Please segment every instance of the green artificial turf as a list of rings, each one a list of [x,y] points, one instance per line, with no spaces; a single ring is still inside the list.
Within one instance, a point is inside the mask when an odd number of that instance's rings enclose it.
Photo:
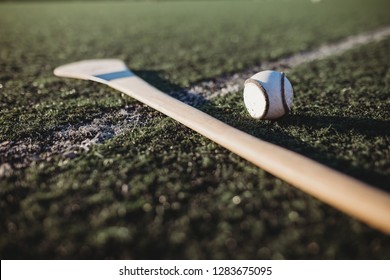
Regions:
[[[0,5],[0,143],[38,140],[44,143],[49,134],[68,124],[87,124],[95,118],[125,107],[141,113],[140,122],[128,131],[74,157],[55,156],[17,167],[21,159],[2,153],[0,159],[11,166],[12,170],[0,173],[0,257],[5,258],[148,258],[275,259],[390,259],[390,238],[312,198],[170,119],[106,87],[91,82],[59,79],[52,76],[51,71],[55,66],[78,59],[113,56],[122,58],[141,76],[162,89],[179,88],[199,81],[304,50],[359,32],[389,24],[386,1],[359,1],[360,5],[354,5],[355,1],[324,1],[317,5],[306,1],[261,1],[246,3],[225,2],[201,3],[98,3],[94,5],[82,3]],[[296,93],[292,114],[276,122],[251,120],[245,112],[240,92],[214,99],[200,108],[212,115],[256,136],[296,151],[384,190],[390,191],[389,144],[389,55],[390,39],[361,47],[339,56],[298,66],[287,73]],[[114,115],[111,120],[113,124],[119,119]],[[263,12],[259,18],[256,7]]]
[[[133,70],[145,72],[144,78],[150,80],[153,73],[170,83],[169,87],[186,86],[199,80],[213,77],[301,51],[313,48],[325,42],[337,40],[346,36],[380,27],[390,23],[387,11],[388,1],[382,0],[367,1],[363,0],[326,1],[316,4],[305,0],[242,2],[177,2],[161,3],[157,2],[77,3],[0,4],[0,78],[1,90],[0,109],[2,113],[0,117],[0,141],[23,139],[27,136],[37,138],[60,125],[91,120],[103,112],[122,107],[132,101],[123,100],[116,94],[102,94],[107,90],[97,85],[89,85],[87,89],[84,83],[77,81],[64,81],[53,77],[52,70],[59,65],[82,59],[112,57],[122,58]],[[164,85],[153,83],[160,88]]]

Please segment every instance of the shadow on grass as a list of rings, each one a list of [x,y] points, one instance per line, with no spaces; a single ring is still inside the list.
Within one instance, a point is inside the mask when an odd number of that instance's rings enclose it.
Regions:
[[[208,113],[218,118],[226,123],[258,138],[283,147],[303,155],[341,172],[349,175],[386,191],[390,192],[390,182],[389,177],[385,174],[356,165],[347,160],[340,159],[337,154],[324,152],[324,150],[332,150],[326,147],[326,143],[324,143],[324,149],[320,149],[302,141],[298,138],[294,137],[283,131],[292,127],[309,127],[310,129],[320,131],[324,129],[331,129],[341,135],[350,133],[351,131],[371,137],[388,135],[389,122],[378,120],[343,117],[319,116],[289,115],[277,121],[278,127],[275,127],[271,121],[261,122],[246,118],[232,119],[220,112],[219,109],[208,109]]]
[[[296,115],[291,115],[281,120],[281,125],[292,126],[290,125],[297,126],[304,124],[314,129],[321,129],[325,128],[330,127],[340,133],[348,133],[349,131],[353,131],[358,133],[364,135],[372,137],[377,136],[385,136],[389,134],[390,121],[365,118],[342,117],[336,116],[318,116]]]
[[[296,127],[303,126],[316,130],[330,129],[337,134],[342,135],[347,135],[353,133],[360,135],[368,139],[371,137],[385,137],[389,135],[390,122],[386,120],[378,120],[366,118],[331,116],[316,116],[292,115],[281,120],[280,125],[287,128],[292,126]],[[310,146],[299,142],[299,146],[303,146],[303,150],[299,152],[324,164],[356,178],[378,187],[386,191],[390,192],[390,178],[385,174],[356,165],[348,161],[337,158],[335,154],[325,154]],[[295,146],[288,147],[285,147],[294,150]]]
[[[185,103],[194,107],[199,108],[203,106],[208,103],[208,100],[201,96],[197,94],[189,92],[177,85],[169,82],[163,78],[161,72],[145,70],[138,71],[134,71],[136,75],[146,81],[160,90],[181,101]]]
[[[281,121],[281,125],[286,127],[293,126],[305,126],[317,130],[325,129],[329,128],[339,134],[357,133],[366,137],[376,137],[389,135],[388,130],[390,123],[389,121],[364,118],[329,116],[315,116],[293,115]],[[315,159],[342,172],[346,173],[361,180],[387,191],[390,192],[390,182],[389,177],[384,174],[355,165],[348,161],[339,159],[336,159],[336,155],[326,154],[328,155],[318,154]],[[316,154],[315,149],[312,153],[313,148],[306,145],[305,150],[308,150],[308,152],[303,151],[306,156],[311,157],[311,154]]]

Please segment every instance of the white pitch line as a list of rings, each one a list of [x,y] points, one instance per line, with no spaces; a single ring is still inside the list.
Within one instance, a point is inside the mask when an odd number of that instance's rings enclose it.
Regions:
[[[19,169],[27,167],[33,162],[52,161],[54,157],[58,157],[65,161],[76,157],[82,153],[88,152],[93,146],[101,144],[110,139],[125,132],[130,131],[138,127],[146,124],[148,120],[142,116],[137,107],[131,107],[118,110],[114,112],[104,114],[99,118],[97,118],[90,122],[73,125],[68,125],[59,127],[47,135],[44,139],[38,140],[25,139],[15,142],[11,141],[7,141],[0,143],[0,179],[12,175],[13,169]],[[112,116],[119,120],[116,124],[112,124]]]
[[[301,64],[309,62],[326,58],[332,56],[340,54],[346,51],[357,47],[363,45],[373,42],[379,41],[389,36],[390,36],[390,26],[388,26],[375,31],[376,32],[371,32],[348,37],[345,39],[337,43],[325,45],[315,50],[297,54],[290,57],[279,60],[278,63],[282,65],[288,65],[291,69]]]
[[[256,73],[263,70],[270,69],[278,70],[286,72],[290,69],[298,66],[302,64],[330,57],[369,43],[382,40],[390,35],[390,26],[388,26],[377,30],[348,37],[336,43],[326,44],[316,49],[295,54],[275,61],[265,62],[240,72],[212,80],[204,81],[194,85],[187,89],[183,90],[180,96],[185,96],[185,93],[190,93],[193,95],[199,95],[206,99],[212,99],[218,96],[241,91],[243,89],[244,81]],[[188,101],[192,104],[193,99]]]
[[[12,169],[24,168],[33,162],[48,160],[54,155],[61,155],[61,157],[70,159],[81,153],[89,150],[91,146],[100,144],[135,127],[137,125],[140,113],[137,109],[133,112],[122,109],[114,115],[122,114],[127,115],[120,124],[110,124],[108,115],[106,114],[101,117],[88,124],[72,125],[60,128],[47,137],[47,141],[31,141],[31,139],[26,139],[15,143],[9,142],[0,143],[0,159],[13,158],[19,163],[13,164],[13,168],[6,162],[0,163],[0,178],[12,174]],[[200,104],[205,100],[210,100],[218,96],[241,91],[245,80],[254,74],[262,70],[269,69],[273,69],[286,72],[290,69],[306,63],[322,59],[339,54],[365,44],[382,40],[390,35],[390,26],[373,31],[348,37],[336,43],[326,44],[316,49],[300,53],[274,61],[266,62],[237,73],[201,82],[181,91],[173,92],[171,94],[184,102],[195,106]]]

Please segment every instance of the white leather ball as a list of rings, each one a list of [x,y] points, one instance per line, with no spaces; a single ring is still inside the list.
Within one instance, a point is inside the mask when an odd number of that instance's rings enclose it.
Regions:
[[[291,109],[293,98],[293,89],[291,83],[285,76],[285,74],[280,72],[267,70],[259,72],[254,75],[249,79],[245,81],[245,86],[243,96],[245,105],[249,113],[253,118],[260,119],[276,119],[281,117],[288,113]]]

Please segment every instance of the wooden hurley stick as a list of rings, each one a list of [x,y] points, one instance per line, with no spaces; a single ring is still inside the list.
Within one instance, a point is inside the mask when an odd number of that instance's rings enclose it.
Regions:
[[[113,59],[104,59],[100,60],[89,60],[72,63],[54,69],[55,76],[68,77],[95,81],[105,84],[126,94],[174,119],[270,173],[293,185],[299,189],[328,204],[348,214],[385,233],[390,234],[390,194],[355,179],[318,163],[301,155],[286,149],[259,139],[232,127],[218,120],[203,112],[167,95],[133,74],[122,61]]]

